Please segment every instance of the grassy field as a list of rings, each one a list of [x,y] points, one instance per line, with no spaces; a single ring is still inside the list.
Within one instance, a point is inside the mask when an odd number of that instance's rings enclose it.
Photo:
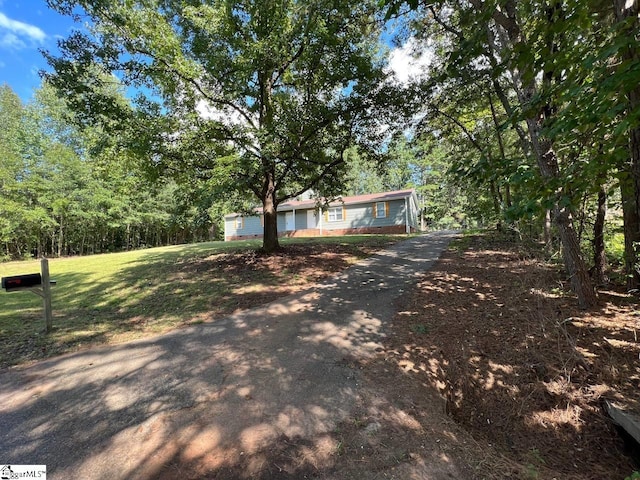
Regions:
[[[262,257],[257,252],[261,241],[217,242],[167,247],[92,256],[51,259],[49,263],[51,278],[58,283],[52,287],[54,331],[45,335],[42,316],[42,300],[32,292],[0,292],[0,367],[37,359],[96,344],[120,342],[170,330],[181,326],[210,320],[218,316],[266,302],[291,293],[364,257],[376,250],[399,240],[403,236],[352,236],[308,239],[281,239],[285,254]],[[0,276],[40,272],[40,261],[0,263]]]

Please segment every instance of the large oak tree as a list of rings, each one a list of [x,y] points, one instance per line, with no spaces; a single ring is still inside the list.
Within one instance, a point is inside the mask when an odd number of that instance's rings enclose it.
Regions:
[[[252,193],[262,203],[264,215],[264,250],[278,249],[277,208],[280,203],[309,189],[326,194],[339,190],[345,150],[356,142],[371,143],[371,134],[382,130],[373,126],[381,121],[382,103],[389,102],[390,96],[382,91],[384,77],[375,2],[357,0],[155,0],[116,2],[109,0],[48,0],[49,5],[64,14],[89,17],[90,32],[77,31],[60,43],[61,57],[47,56],[55,71],[48,78],[63,92],[75,110],[84,114],[89,122],[99,118],[117,119],[129,134],[130,145],[156,166],[211,181],[222,192]],[[105,76],[95,75],[96,70],[111,73],[135,94],[133,109],[122,108],[103,95]]]

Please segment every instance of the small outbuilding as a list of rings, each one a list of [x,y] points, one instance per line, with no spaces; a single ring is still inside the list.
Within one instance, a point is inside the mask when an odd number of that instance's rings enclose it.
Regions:
[[[295,237],[333,236],[353,234],[392,234],[416,232],[418,225],[418,202],[415,190],[411,189],[339,198],[320,208],[315,199],[287,201],[279,205],[277,217],[279,236]],[[244,215],[232,213],[225,216],[225,240],[229,241],[263,237],[264,220],[261,208],[257,208],[254,215]]]

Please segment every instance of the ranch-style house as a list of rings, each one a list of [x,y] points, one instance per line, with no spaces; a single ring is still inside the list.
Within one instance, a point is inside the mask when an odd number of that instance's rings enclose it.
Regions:
[[[314,199],[286,201],[278,206],[277,225],[279,236],[331,236],[352,234],[391,233],[411,233],[418,229],[418,202],[415,190],[411,189],[339,198],[320,210]],[[263,237],[264,220],[261,208],[256,208],[255,214],[250,216],[233,213],[225,216],[225,241],[238,240]]]

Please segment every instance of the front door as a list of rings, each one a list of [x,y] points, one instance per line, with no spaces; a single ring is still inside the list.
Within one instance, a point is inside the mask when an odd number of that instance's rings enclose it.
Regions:
[[[314,228],[318,228],[317,215],[315,210],[311,209],[307,210],[307,228],[313,229]]]
[[[291,231],[295,230],[295,219],[294,212],[286,212],[285,215],[285,230],[287,231]]]

